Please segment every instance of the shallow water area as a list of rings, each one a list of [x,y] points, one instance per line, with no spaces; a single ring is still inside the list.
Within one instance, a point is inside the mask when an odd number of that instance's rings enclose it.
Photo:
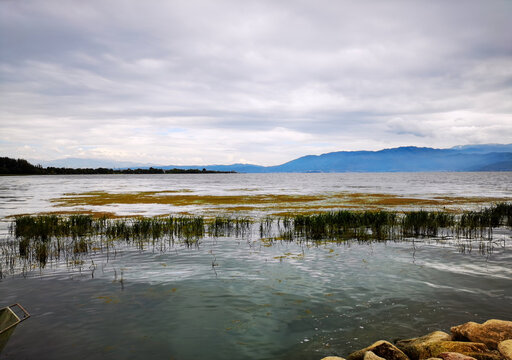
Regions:
[[[391,339],[416,336],[468,321],[484,321],[490,318],[512,319],[512,269],[511,232],[506,229],[497,229],[493,241],[441,239],[411,239],[399,242],[304,243],[262,240],[257,232],[236,236],[204,237],[196,247],[178,243],[164,247],[147,246],[143,249],[120,245],[110,252],[93,251],[79,264],[54,263],[0,280],[0,297],[6,304],[21,302],[33,316],[17,328],[1,357],[8,359],[65,359],[70,358],[99,359],[190,359],[202,357],[221,359],[240,357],[251,359],[316,359],[335,354],[342,356],[382,338]],[[1,178],[0,196],[11,199],[0,205],[3,221],[1,241],[9,240],[6,217],[13,214],[52,211],[55,204],[49,201],[65,194],[102,190],[110,193],[189,189],[193,193],[212,194],[241,193],[309,194],[351,190],[404,195],[490,196],[506,198],[511,192],[510,173],[491,175],[487,174],[448,174],[441,180],[430,174],[299,174],[227,175],[166,176],[17,177]],[[164,205],[142,204],[111,208],[128,213],[130,207],[148,216],[174,212]],[[202,212],[199,206],[188,211]]]

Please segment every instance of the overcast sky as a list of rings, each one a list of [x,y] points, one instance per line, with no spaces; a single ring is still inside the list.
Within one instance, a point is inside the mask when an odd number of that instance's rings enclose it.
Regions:
[[[0,156],[47,160],[68,157],[99,158],[163,164],[227,164],[237,162],[273,165],[304,155],[343,150],[371,150],[408,145],[442,147],[467,144],[512,143],[512,0],[450,1],[338,1],[326,0],[292,1],[208,0],[160,1],[94,0],[58,1],[0,0]]]

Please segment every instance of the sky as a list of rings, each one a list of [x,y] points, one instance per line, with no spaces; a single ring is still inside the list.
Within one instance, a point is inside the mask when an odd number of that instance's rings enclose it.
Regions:
[[[460,144],[512,143],[512,1],[479,0],[372,1],[288,0],[183,0],[147,1],[123,0],[0,0],[0,156],[41,160],[71,157],[106,159],[165,165],[253,163],[263,165],[276,165],[304,155],[346,150],[375,150],[408,145],[444,148]]]

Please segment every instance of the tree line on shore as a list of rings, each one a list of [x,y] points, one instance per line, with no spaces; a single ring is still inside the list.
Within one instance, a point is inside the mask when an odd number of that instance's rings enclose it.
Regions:
[[[233,172],[227,172],[207,170],[204,167],[202,170],[196,169],[179,169],[175,168],[166,170],[152,167],[145,169],[122,169],[100,168],[76,168],[54,167],[43,167],[40,165],[34,165],[23,159],[15,159],[7,157],[0,157],[0,175],[80,175],[101,174],[194,174],[217,173],[235,173]]]

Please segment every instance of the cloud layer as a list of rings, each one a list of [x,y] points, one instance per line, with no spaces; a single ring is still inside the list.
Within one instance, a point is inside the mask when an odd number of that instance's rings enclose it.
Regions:
[[[266,165],[278,164],[302,155],[341,150],[374,149],[404,145],[445,147],[471,143],[509,143],[512,136],[512,9],[511,1],[315,1],[120,1],[26,1],[0,0],[0,153],[9,156],[42,159],[69,157],[95,157],[167,164],[192,164],[248,162]]]

